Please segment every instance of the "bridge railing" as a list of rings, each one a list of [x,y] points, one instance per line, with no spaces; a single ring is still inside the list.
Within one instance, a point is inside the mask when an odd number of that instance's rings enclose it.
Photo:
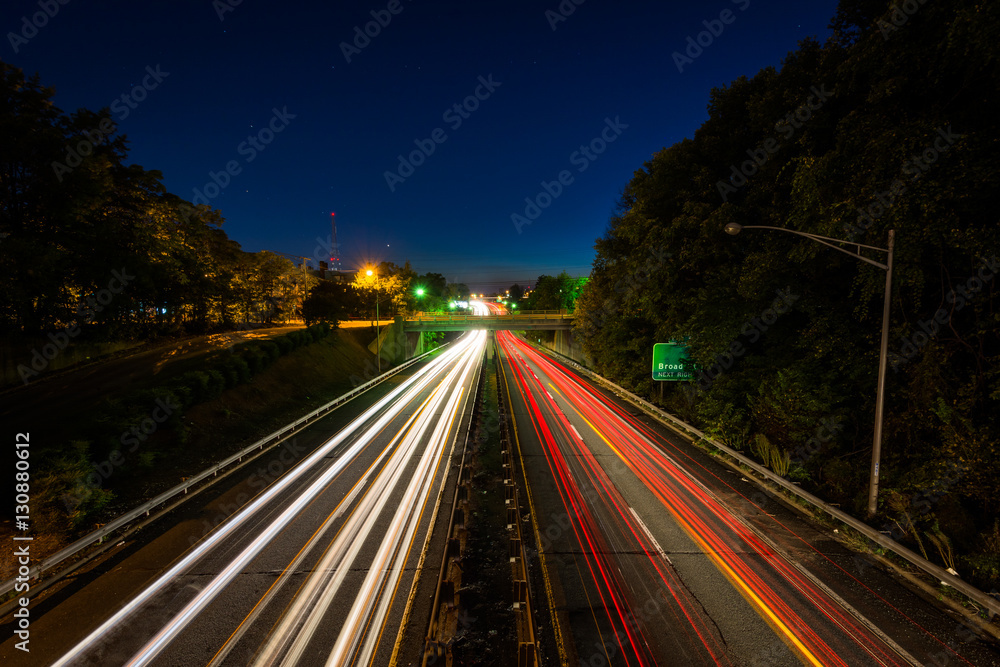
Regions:
[[[495,320],[502,321],[525,320],[570,320],[574,317],[573,313],[556,310],[539,310],[537,311],[520,311],[516,313],[479,315],[471,314],[439,314],[417,313],[406,319],[411,322],[455,322],[478,321],[490,321]]]

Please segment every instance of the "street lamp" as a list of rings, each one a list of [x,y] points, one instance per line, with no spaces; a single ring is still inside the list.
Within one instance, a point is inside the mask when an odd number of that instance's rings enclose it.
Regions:
[[[886,372],[892,273],[893,267],[894,230],[888,230],[888,240],[887,249],[778,227],[753,225],[743,226],[737,223],[730,223],[725,226],[725,232],[732,235],[739,234],[742,229],[770,229],[789,233],[805,237],[851,256],[886,271],[886,275],[877,390],[873,444],[868,503],[868,516],[873,516],[877,510],[877,500],[879,481],[882,434],[884,415],[884,392]],[[886,253],[886,263],[879,262],[860,255],[860,248]],[[857,247],[857,252],[852,252],[831,243],[845,243]]]
[[[374,275],[375,279],[376,291],[375,301],[376,309],[376,328],[377,366],[379,374],[381,373],[380,364],[380,342],[379,319],[379,304],[378,281],[378,275],[372,270],[370,269],[365,272],[368,277],[372,277]]]

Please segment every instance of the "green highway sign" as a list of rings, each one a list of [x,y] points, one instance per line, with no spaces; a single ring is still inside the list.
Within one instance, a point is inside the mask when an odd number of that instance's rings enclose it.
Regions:
[[[653,345],[652,379],[659,381],[681,381],[693,379],[692,365],[689,360],[687,347],[679,343],[658,343]]]

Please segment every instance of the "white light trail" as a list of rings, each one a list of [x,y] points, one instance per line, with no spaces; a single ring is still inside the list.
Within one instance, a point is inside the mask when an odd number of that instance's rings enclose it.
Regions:
[[[446,367],[457,360],[475,344],[476,338],[468,335],[380,400],[273,484],[256,500],[222,525],[184,557],[56,662],[53,667],[62,667],[76,661],[151,598],[166,589],[170,584],[222,541],[231,535],[267,504],[357,431],[361,426],[402,397],[393,409],[388,410],[304,491],[287,505],[285,510],[265,529],[155,636],[129,661],[128,665],[146,665],[163,649],[306,505],[367,446],[370,436],[377,433],[396,416],[400,406],[405,405],[428,385]]]

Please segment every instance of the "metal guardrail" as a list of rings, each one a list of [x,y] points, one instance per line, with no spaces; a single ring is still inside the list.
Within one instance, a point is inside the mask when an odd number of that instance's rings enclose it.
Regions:
[[[566,357],[558,355],[599,383],[626,397],[643,409],[670,422],[691,435],[710,444],[755,472],[867,537],[879,546],[894,553],[943,583],[959,591],[978,604],[988,609],[995,614],[1000,613],[1000,602],[990,595],[955,576],[859,520],[834,507],[738,452],[711,438],[696,428],[623,388]],[[546,352],[553,352],[541,347]]]
[[[570,313],[561,313],[557,311],[551,312],[540,312],[536,313],[522,312],[514,314],[499,315],[495,314],[485,315],[462,314],[458,315],[416,315],[405,320],[409,323],[432,322],[501,322],[547,320],[574,320],[574,315]]]
[[[256,450],[263,450],[265,445],[278,443],[297,431],[324,416],[344,403],[433,353],[439,351],[451,343],[445,343],[437,348],[409,360],[320,407],[310,413],[272,433],[196,475],[167,490],[140,506],[130,511],[29,568],[28,577],[37,581],[43,572],[50,569],[89,546],[102,543],[107,536],[144,514],[148,515],[151,510],[176,496],[187,494],[188,490],[210,476],[215,476],[222,470]],[[0,584],[0,596],[14,589],[16,579],[11,579]]]
[[[526,310],[520,310],[510,312],[505,315],[517,316],[524,315],[565,315],[573,318],[574,312],[563,309],[536,310],[528,309]],[[415,311],[411,317],[433,317],[437,316],[450,317],[461,317],[466,316],[466,312],[461,314],[419,311]],[[469,317],[488,317],[497,315],[484,315],[484,316],[468,314]]]

